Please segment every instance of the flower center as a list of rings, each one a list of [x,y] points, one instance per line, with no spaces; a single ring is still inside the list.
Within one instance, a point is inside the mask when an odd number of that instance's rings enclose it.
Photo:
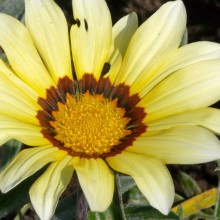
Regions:
[[[64,104],[60,102],[58,104],[58,110],[51,112],[55,120],[49,122],[54,129],[55,134],[54,138],[63,143],[64,147],[72,149],[73,151],[89,155],[99,155],[110,152],[112,147],[121,143],[121,140],[126,136],[132,133],[131,131],[126,129],[126,125],[129,123],[130,119],[125,117],[124,118],[125,110],[117,107],[117,100],[110,101],[102,96],[104,95],[92,95],[88,92],[85,93],[78,96],[73,96],[67,93],[66,98],[66,103]]]

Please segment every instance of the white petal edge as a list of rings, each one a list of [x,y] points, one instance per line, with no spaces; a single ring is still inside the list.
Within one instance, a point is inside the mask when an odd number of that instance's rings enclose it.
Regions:
[[[211,132],[205,128],[194,126],[179,126],[164,130],[150,136],[148,135],[140,137],[135,141],[133,142],[133,146],[126,148],[126,151],[143,155],[151,156],[156,157],[162,161],[167,164],[195,164],[208,162],[220,159],[220,142],[216,136]]]
[[[151,121],[162,118],[172,115],[177,114],[181,112],[193,109],[206,107],[211,105],[218,101],[220,96],[220,76],[219,72],[220,66],[220,59],[216,60],[206,61],[201,62],[188,66],[177,71],[165,79],[161,82],[144,97],[141,100],[138,105],[145,108],[147,113],[148,121]]]
[[[111,48],[109,53],[109,57],[107,61],[108,64],[110,64],[110,70],[106,76],[110,78],[111,82],[113,83],[116,78],[120,68],[126,51],[130,41],[133,35],[137,29],[138,27],[138,19],[136,13],[132,13],[122,18],[113,26],[112,35],[112,39]]]
[[[66,152],[61,151],[54,147],[50,146],[41,146],[43,147],[38,147],[22,150],[13,160],[3,171],[0,175],[0,188],[3,193],[7,192],[16,186],[24,180],[33,174],[47,164],[51,162],[61,160],[66,154]]]
[[[40,95],[43,96],[45,95],[45,88],[49,88],[53,83],[53,82],[48,73],[43,63],[36,50],[30,35],[29,33],[22,23],[10,16],[5,14],[0,14],[0,44],[4,50],[11,65],[13,69],[20,78],[32,88]]]
[[[25,23],[31,34],[35,44],[42,58],[55,82],[60,78],[67,76],[72,79],[71,59],[70,54],[70,47],[68,30],[66,18],[65,18],[64,14],[57,4],[52,0],[25,0]]]
[[[67,155],[67,156],[60,161],[58,162],[54,162],[50,164],[46,171],[45,170],[44,174],[39,177],[30,188],[30,196],[31,202],[36,212],[39,216],[41,220],[50,220],[52,217],[54,213],[59,200],[59,198],[63,192],[66,188],[70,181],[74,170],[72,163],[72,157]]]
[[[112,36],[112,27],[111,16],[105,0],[72,0],[74,18],[76,22],[71,28],[71,35],[72,55],[77,77],[80,80],[85,73],[93,74],[96,79],[100,79],[99,78],[101,74],[109,52]]]
[[[81,158],[78,163],[74,165],[81,186],[89,205],[90,209],[93,211],[103,212],[104,211],[109,207],[112,201],[114,188],[114,177],[111,171],[103,160],[98,158],[96,159],[91,159]]]
[[[174,188],[172,180],[170,175],[168,171],[163,162],[155,158],[144,155],[137,154],[128,152],[122,152],[122,153],[112,157],[106,158],[109,165],[115,170],[122,173],[132,176],[136,183],[138,187],[144,195],[148,200],[151,205],[152,206],[157,209],[164,214],[168,214],[173,203],[174,197]]]
[[[142,90],[148,82],[154,75],[156,71],[163,66],[166,61],[179,46],[184,32],[186,27],[186,13],[185,8],[182,1],[170,1],[165,4],[154,14],[144,23],[140,26],[132,38],[125,56],[120,73],[115,81],[118,83],[124,82],[129,85],[132,85],[131,90],[131,94],[136,93]]]
[[[219,109],[211,108],[203,108],[201,109],[197,109],[191,110],[177,114],[157,120],[149,122],[147,121],[147,117],[144,119],[146,119],[145,123],[147,124],[147,131],[157,131],[161,130],[168,129],[175,126],[190,125],[197,125],[206,128],[219,135],[220,133],[220,111]]]

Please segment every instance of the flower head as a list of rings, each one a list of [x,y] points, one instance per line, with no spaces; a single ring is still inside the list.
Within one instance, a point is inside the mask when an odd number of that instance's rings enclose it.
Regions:
[[[217,43],[205,42],[194,43],[179,47],[186,27],[186,13],[182,1],[174,1],[164,4],[157,12],[138,28],[137,18],[134,13],[124,17],[112,27],[110,13],[104,0],[73,0],[74,23],[71,28],[69,37],[67,23],[63,13],[53,0],[25,0],[26,10],[25,26],[14,18],[0,13],[0,43],[6,54],[10,67],[0,60],[0,91],[1,145],[11,139],[16,139],[31,147],[21,151],[7,168],[0,175],[0,188],[5,193],[48,163],[48,169],[35,181],[30,190],[30,197],[33,205],[40,218],[46,220],[52,217],[61,194],[67,186],[75,170],[90,207],[94,211],[105,211],[111,203],[114,189],[114,176],[111,169],[132,176],[141,191],[153,206],[165,214],[169,212],[174,196],[173,183],[165,164],[189,164],[205,162],[220,158],[220,144],[215,134],[220,134],[220,111],[209,106],[218,101],[220,96],[220,47]]]

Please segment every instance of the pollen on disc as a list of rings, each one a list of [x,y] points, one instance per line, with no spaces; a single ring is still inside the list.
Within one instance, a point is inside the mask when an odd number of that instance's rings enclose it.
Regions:
[[[72,96],[68,94],[66,96],[66,100],[67,100],[65,104],[59,103],[57,111],[53,111],[52,114],[55,120],[49,122],[56,132],[55,138],[61,142],[67,148],[71,148],[73,151],[90,155],[99,155],[110,152],[111,148],[116,145],[120,143],[120,140],[131,133],[131,131],[126,129],[126,125],[127,125],[130,119],[125,117],[124,118],[125,110],[117,107],[117,100],[110,101],[101,95],[97,95],[89,94],[89,92],[84,93],[79,96]]]

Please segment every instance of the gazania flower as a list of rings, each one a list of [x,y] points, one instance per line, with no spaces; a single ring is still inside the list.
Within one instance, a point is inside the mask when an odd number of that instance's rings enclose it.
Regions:
[[[181,40],[186,27],[186,14],[182,0],[165,3],[157,12],[138,28],[136,15],[132,13],[118,21],[112,28],[110,13],[104,0],[73,0],[74,23],[70,31],[70,43],[66,19],[62,11],[52,0],[25,0],[26,8],[26,20],[25,25],[8,15],[0,14],[0,43],[6,54],[10,66],[0,61],[0,111],[1,145],[11,139],[16,139],[31,147],[21,151],[7,168],[1,173],[0,187],[3,192],[7,192],[48,163],[49,165],[45,173],[31,186],[30,195],[33,206],[41,219],[51,219],[61,194],[70,182],[73,172],[76,171],[79,181],[92,211],[105,211],[112,201],[114,186],[114,176],[111,169],[132,176],[141,191],[149,201],[151,205],[165,214],[169,212],[174,196],[173,183],[165,164],[191,164],[205,162],[220,158],[220,143],[213,133],[220,134],[220,110],[208,107],[219,100],[220,94],[220,47],[217,43],[205,42],[194,43],[180,47]]]

